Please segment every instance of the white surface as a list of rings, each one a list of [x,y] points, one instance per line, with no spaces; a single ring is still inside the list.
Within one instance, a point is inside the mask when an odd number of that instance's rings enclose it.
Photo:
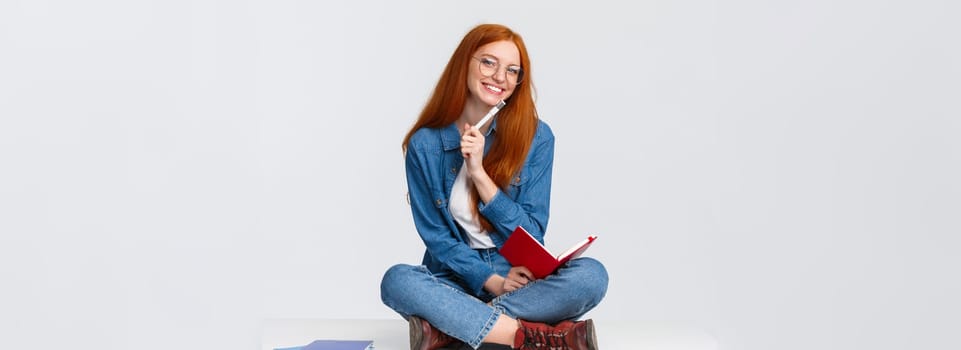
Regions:
[[[374,340],[375,350],[409,350],[408,325],[403,319],[353,320],[288,319],[275,319],[264,321],[262,350],[272,350],[276,348],[305,345],[317,339],[362,340]],[[715,339],[701,330],[680,324],[632,321],[595,320],[599,348],[605,350],[624,350],[635,349],[658,350],[716,350],[718,347]]]

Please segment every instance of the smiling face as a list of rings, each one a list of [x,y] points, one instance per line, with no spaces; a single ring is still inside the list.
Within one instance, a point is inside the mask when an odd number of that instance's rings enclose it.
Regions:
[[[512,41],[505,40],[494,42],[481,46],[474,54],[469,63],[470,64],[467,82],[470,93],[470,103],[481,103],[489,107],[511,96],[517,86],[515,77],[512,77],[511,67],[519,67],[521,61],[518,48]],[[492,61],[498,66],[491,76],[486,76],[483,72],[486,64],[489,71]]]

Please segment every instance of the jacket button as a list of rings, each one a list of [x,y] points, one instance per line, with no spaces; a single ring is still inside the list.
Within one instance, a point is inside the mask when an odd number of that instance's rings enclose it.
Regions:
[[[442,204],[442,200],[441,199],[437,199],[436,202],[436,203],[438,206]]]
[[[451,173],[454,174],[456,174],[457,170],[456,171],[456,167],[452,167],[451,169]]]

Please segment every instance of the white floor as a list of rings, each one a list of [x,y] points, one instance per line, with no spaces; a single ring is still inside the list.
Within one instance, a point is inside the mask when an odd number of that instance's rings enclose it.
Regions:
[[[353,320],[288,319],[265,320],[262,341],[262,350],[272,350],[276,348],[306,345],[315,339],[373,340],[376,350],[404,350],[409,349],[407,322],[399,319]],[[600,348],[607,350],[653,349],[660,350],[716,350],[718,346],[714,338],[702,331],[692,327],[671,323],[628,321],[607,321],[594,319]]]

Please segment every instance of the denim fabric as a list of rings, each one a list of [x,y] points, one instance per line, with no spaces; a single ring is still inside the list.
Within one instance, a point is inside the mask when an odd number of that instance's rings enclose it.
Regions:
[[[452,186],[464,161],[460,151],[460,134],[456,125],[452,124],[441,128],[422,128],[413,134],[407,146],[406,156],[406,170],[409,200],[415,226],[426,247],[422,263],[434,274],[455,274],[464,280],[469,294],[479,296],[483,291],[483,284],[495,272],[468,246],[466,234],[455,222],[448,208]],[[489,233],[496,246],[500,247],[517,226],[522,226],[539,241],[543,242],[548,221],[554,146],[554,138],[551,128],[540,120],[524,165],[505,191],[499,190],[489,203],[479,205],[479,212],[493,224],[495,230]],[[497,140],[496,121],[485,136],[485,146],[487,150]]]
[[[496,298],[483,289],[483,285],[494,273],[506,276],[511,266],[497,251],[517,226],[522,226],[542,244],[548,222],[554,146],[554,134],[546,123],[540,121],[524,164],[507,189],[499,189],[490,202],[478,206],[479,212],[495,226],[490,235],[497,248],[475,250],[469,247],[466,232],[456,224],[447,206],[452,187],[464,161],[460,151],[460,134],[456,125],[437,128],[421,128],[409,140],[406,153],[406,172],[410,204],[416,229],[427,247],[421,265],[395,265],[385,273],[381,286],[382,301],[405,318],[414,315],[424,318],[440,330],[477,348],[501,314],[530,321],[552,323],[579,317],[598,304],[606,292],[608,279],[606,270],[598,261],[588,258],[574,259],[546,278],[532,282],[520,289]],[[497,140],[496,121],[485,136],[485,153]]]
[[[534,281],[517,290],[495,298],[486,292],[479,296],[470,295],[463,281],[448,273],[432,274],[426,267],[400,264],[387,269],[381,284],[382,301],[405,318],[416,315],[427,320],[435,327],[447,334],[461,340],[475,348],[479,347],[501,314],[529,321],[551,323],[578,318],[598,304],[606,293],[608,282],[607,272],[601,263],[591,258],[584,257],[572,260],[563,266],[555,273],[543,279]],[[475,250],[476,255],[490,268],[501,275],[506,275],[511,265],[493,249]]]

